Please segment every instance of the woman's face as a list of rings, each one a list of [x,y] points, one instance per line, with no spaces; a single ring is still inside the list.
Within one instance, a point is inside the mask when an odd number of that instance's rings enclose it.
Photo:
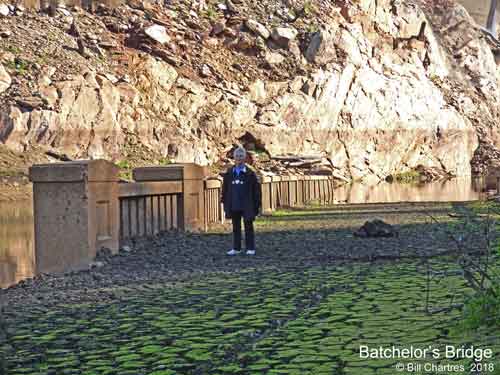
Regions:
[[[236,165],[239,165],[243,164],[245,160],[245,156],[239,154],[235,156],[235,161]]]

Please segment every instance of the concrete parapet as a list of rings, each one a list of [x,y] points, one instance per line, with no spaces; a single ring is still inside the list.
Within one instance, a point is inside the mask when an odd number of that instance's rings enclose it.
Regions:
[[[161,167],[147,167],[134,169],[133,174],[134,179],[139,182],[154,181],[182,181],[182,188],[183,194],[182,205],[180,215],[183,219],[181,230],[195,231],[206,230],[207,226],[205,218],[204,185],[204,180],[208,173],[208,168],[189,163],[180,163]]]

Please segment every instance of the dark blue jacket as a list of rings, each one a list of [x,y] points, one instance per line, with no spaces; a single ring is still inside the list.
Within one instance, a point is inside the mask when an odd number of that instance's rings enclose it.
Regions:
[[[238,187],[243,190],[236,192],[242,199],[240,207],[236,208],[243,211],[243,216],[245,220],[254,220],[259,213],[261,205],[261,188],[256,175],[247,165],[246,168],[246,172],[240,172],[243,176],[236,176],[233,172],[233,167],[229,168],[224,175],[223,180],[221,198],[224,208],[226,218],[230,219],[233,208],[233,195],[235,192],[233,182],[236,179],[243,180],[244,184]]]

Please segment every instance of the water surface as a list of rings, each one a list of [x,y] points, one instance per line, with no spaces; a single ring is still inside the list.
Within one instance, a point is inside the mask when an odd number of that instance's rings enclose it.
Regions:
[[[358,183],[347,184],[340,187],[335,190],[335,197],[338,202],[342,202],[355,204],[368,203],[385,203],[408,202],[441,202],[464,201],[475,201],[485,196],[485,183],[483,179],[461,178],[456,178],[443,181],[437,181],[429,183],[395,183],[381,182],[377,184],[369,185]]]
[[[0,288],[4,288],[21,280],[33,276],[35,270],[35,266],[33,244],[33,231],[34,233],[32,202],[30,200],[21,202],[0,202]]]

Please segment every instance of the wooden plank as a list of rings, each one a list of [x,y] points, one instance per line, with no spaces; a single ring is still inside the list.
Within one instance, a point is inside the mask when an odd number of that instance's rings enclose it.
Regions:
[[[320,204],[324,204],[325,200],[324,197],[325,193],[324,188],[324,180],[319,180],[319,194]]]
[[[216,191],[215,189],[211,189],[210,192],[209,208],[210,216],[210,220],[212,223],[216,222],[216,211],[215,213],[216,206],[214,203],[214,201],[216,197],[215,195]]]
[[[172,221],[173,221],[172,218],[172,195],[167,195],[165,200],[166,210],[166,230],[171,230],[173,226]]]
[[[152,196],[151,198],[152,210],[151,209],[152,213],[151,212],[152,218],[152,234],[155,235],[159,233],[159,204],[158,200],[159,196]]]
[[[217,189],[211,189],[210,209],[211,215],[211,221],[212,223],[216,223],[217,221],[217,201],[216,203],[217,195]]]
[[[124,202],[123,200],[119,200],[119,206],[120,224],[120,228],[119,226],[120,231],[119,236],[120,240],[124,238],[124,223],[123,218],[124,212],[123,211]]]
[[[157,221],[158,217],[157,212],[158,208],[157,207],[157,196],[151,196],[151,234],[153,235],[157,234],[156,229],[157,231]]]
[[[212,193],[211,189],[207,190],[206,191],[206,203],[205,201],[206,206],[206,210],[207,210],[205,214],[206,214],[207,222],[210,223],[212,222],[211,211],[211,195],[212,197],[211,191]]]
[[[140,237],[145,235],[144,224],[145,226],[145,201],[144,197],[138,197],[136,200],[137,205],[136,222],[137,226],[137,230],[136,234],[139,238]]]
[[[138,236],[139,231],[138,228],[138,206],[137,199],[133,198],[128,198],[129,206],[129,217],[130,227],[129,236],[132,238]]]
[[[291,201],[292,206],[297,206],[298,202],[298,198],[297,194],[298,190],[298,183],[297,179],[296,179],[291,182],[292,190],[292,203]]]
[[[174,196],[173,202],[173,206],[174,208],[172,212],[173,212],[174,222],[173,220],[174,225],[174,229],[175,228],[182,231],[184,230],[184,211],[183,202],[184,196],[183,194],[179,194]]]
[[[165,219],[165,195],[161,195],[157,198],[159,199],[158,205],[159,225],[159,231],[162,232],[166,230]]]
[[[130,201],[121,199],[120,202],[120,237],[121,239],[125,239],[130,238]]]
[[[145,235],[148,236],[152,234],[152,207],[151,196],[144,197],[145,201]]]

